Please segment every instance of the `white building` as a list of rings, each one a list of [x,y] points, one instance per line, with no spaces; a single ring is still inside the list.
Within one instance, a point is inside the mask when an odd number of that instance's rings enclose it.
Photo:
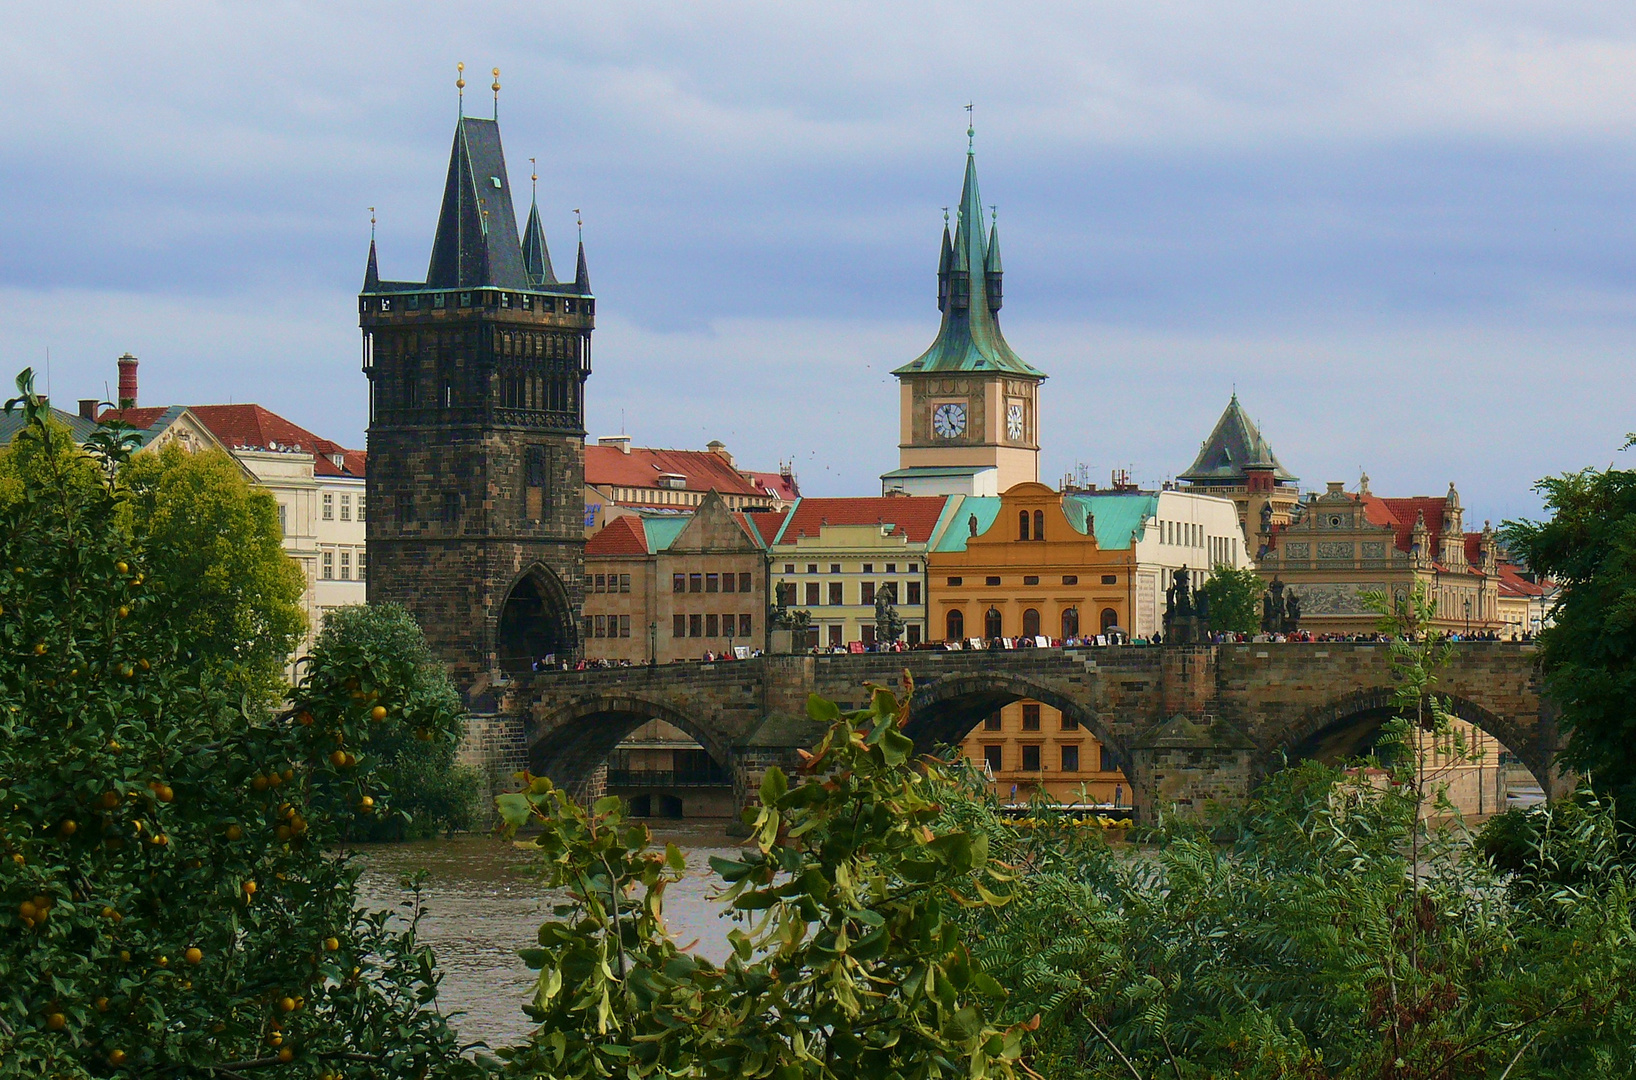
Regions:
[[[1188,568],[1193,586],[1201,585],[1217,565],[1246,570],[1254,565],[1247,548],[1236,504],[1232,499],[1175,490],[1164,490],[1147,496],[1153,499],[1151,514],[1135,539],[1135,575],[1134,634],[1142,638],[1162,629],[1166,591],[1177,569]]]

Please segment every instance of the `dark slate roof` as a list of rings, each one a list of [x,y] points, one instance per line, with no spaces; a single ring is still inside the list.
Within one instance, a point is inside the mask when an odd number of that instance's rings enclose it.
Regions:
[[[1293,483],[1298,479],[1284,469],[1254,423],[1245,414],[1235,393],[1190,468],[1180,475],[1180,479],[1200,485],[1234,485],[1244,482],[1249,468],[1270,468],[1278,482]]]
[[[52,407],[49,414],[53,420],[68,428],[76,442],[84,443],[97,428],[97,424],[78,415]],[[25,425],[23,409],[19,407],[8,414],[0,412],[0,445],[9,445]]]
[[[531,208],[523,239],[523,251],[525,268],[533,285],[542,286],[557,285],[536,201],[531,201]]]
[[[985,244],[983,208],[976,175],[974,153],[969,149],[964,182],[950,264],[947,248],[940,257],[940,273],[969,276],[969,304],[958,306],[952,296],[943,307],[942,321],[937,338],[921,356],[894,371],[896,376],[942,372],[1003,372],[1038,379],[1045,379],[1045,374],[1019,358],[1003,338],[995,312],[989,307],[987,273],[999,274],[997,224]],[[991,270],[988,255],[990,243],[996,248]]]
[[[425,286],[452,289],[488,286],[524,290],[531,287],[517,231],[516,219],[497,121],[463,116],[457,124],[439,220]]]

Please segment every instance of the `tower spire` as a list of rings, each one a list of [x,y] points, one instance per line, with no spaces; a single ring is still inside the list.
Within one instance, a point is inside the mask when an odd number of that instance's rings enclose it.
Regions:
[[[494,97],[493,112],[493,118],[497,123],[498,117],[498,96],[501,86],[499,79],[500,70],[497,66],[492,69],[493,80],[492,89]]]
[[[523,237],[523,254],[525,269],[532,284],[542,286],[557,284],[553,270],[537,204],[537,160],[530,157],[532,193],[530,213]]]
[[[576,224],[579,236],[575,283],[575,291],[583,295],[588,295],[590,291],[588,269],[583,240],[583,221],[580,209],[575,208]]]
[[[466,84],[463,76],[464,62],[457,62],[457,102],[460,119],[464,119],[463,100],[463,91]]]
[[[371,232],[370,243],[366,266],[366,273],[364,283],[364,292],[373,291],[379,287],[379,281],[376,246],[376,218],[375,207],[369,207],[370,215]]]

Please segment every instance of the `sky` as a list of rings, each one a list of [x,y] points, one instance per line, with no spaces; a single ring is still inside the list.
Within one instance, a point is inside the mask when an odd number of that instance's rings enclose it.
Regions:
[[[586,416],[590,437],[627,431],[639,445],[696,447],[719,437],[745,466],[792,461],[806,494],[872,494],[897,460],[898,397],[890,373],[936,335],[935,272],[943,208],[958,201],[970,102],[983,198],[998,208],[1006,271],[1003,329],[1016,352],[1050,376],[1041,393],[1042,480],[1080,471],[1100,483],[1117,467],[1152,485],[1185,470],[1234,390],[1284,463],[1309,489],[1367,474],[1377,495],[1440,494],[1456,482],[1471,524],[1539,514],[1538,477],[1617,461],[1636,420],[1636,8],[1602,2],[1084,2],[1043,4],[701,3],[680,4],[162,3],[32,5],[9,12],[0,48],[0,356],[48,372],[55,403],[108,394],[120,352],[139,355],[143,404],[255,401],[347,445],[363,445],[368,410],[355,311],[375,206],[383,278],[424,278],[455,118],[455,62],[467,63],[466,112],[491,115],[490,68],[500,67],[499,118],[514,185],[538,158],[540,207],[558,272],[572,272],[578,208],[599,309]]]

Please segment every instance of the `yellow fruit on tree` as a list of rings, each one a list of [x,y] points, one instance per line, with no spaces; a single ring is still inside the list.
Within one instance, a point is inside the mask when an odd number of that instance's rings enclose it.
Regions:
[[[286,1047],[279,1050],[277,1057],[280,1063],[288,1063],[293,1060],[294,1054],[290,1048]]]
[[[331,952],[339,951],[340,943],[336,937],[332,936],[324,939],[323,945],[325,950]]]
[[[281,1010],[287,1013],[295,1011],[296,1007],[296,1003],[294,998],[287,996],[281,999],[279,1003]]]
[[[52,1012],[46,1018],[46,1025],[50,1030],[55,1031],[63,1030],[66,1026],[66,1017],[61,1012]]]
[[[117,1067],[122,1065],[127,1059],[127,1053],[121,1049],[114,1049],[109,1052],[108,1056],[108,1060],[110,1064]]]
[[[122,575],[129,572],[129,565],[124,561],[118,561],[116,564],[116,571]]]
[[[329,759],[332,765],[337,768],[343,767],[346,763],[348,755],[344,752],[340,750],[336,750],[329,755]]]
[[[377,705],[372,708],[370,713],[371,719],[378,722],[386,719],[387,715],[387,709],[383,706]]]
[[[226,829],[225,834],[229,841],[237,841],[241,839],[243,834],[241,826],[233,824]]]
[[[184,957],[189,964],[197,965],[202,962],[203,956],[202,950],[197,947],[190,947],[184,952]]]
[[[374,807],[374,801],[371,797],[366,795],[361,798],[358,802],[357,807],[360,813],[368,814],[371,813]]]

